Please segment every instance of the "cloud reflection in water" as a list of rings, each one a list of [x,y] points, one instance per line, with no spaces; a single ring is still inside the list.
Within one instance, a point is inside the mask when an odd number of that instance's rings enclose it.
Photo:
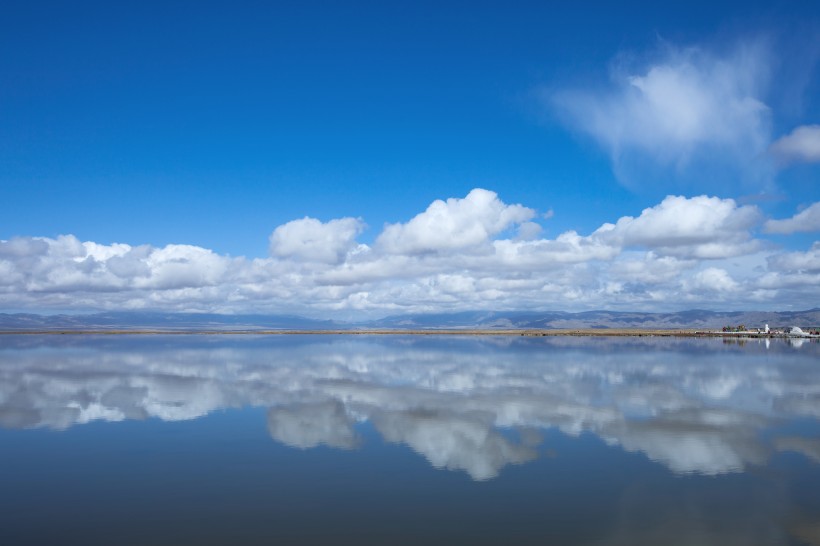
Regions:
[[[738,345],[695,339],[599,338],[308,338],[176,338],[40,339],[6,336],[0,346],[0,425],[7,428],[45,427],[62,429],[94,420],[146,419],[181,420],[197,418],[217,409],[253,406],[269,407],[267,425],[272,439],[304,450],[321,444],[351,450],[361,443],[355,424],[368,420],[385,440],[408,445],[438,468],[462,470],[478,481],[495,477],[504,466],[533,460],[538,453],[531,431],[554,427],[571,437],[590,432],[611,445],[643,454],[677,473],[721,474],[765,463],[777,450],[797,451],[816,461],[820,450],[812,440],[791,435],[761,434],[789,420],[820,417],[819,344],[810,342],[797,349],[785,343]]]

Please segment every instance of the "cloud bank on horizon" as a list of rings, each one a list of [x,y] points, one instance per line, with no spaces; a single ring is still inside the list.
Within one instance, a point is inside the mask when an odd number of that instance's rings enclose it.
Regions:
[[[408,221],[385,225],[371,245],[356,240],[364,228],[363,219],[341,218],[325,222],[307,217],[278,226],[270,235],[270,256],[256,259],[223,255],[202,247],[175,244],[157,248],[148,245],[100,244],[67,235],[55,238],[21,237],[0,241],[0,307],[47,311],[89,309],[160,309],[172,311],[291,312],[312,315],[340,314],[344,316],[477,309],[587,309],[603,307],[655,310],[698,307],[720,307],[770,309],[803,308],[820,299],[820,242],[803,251],[780,251],[762,232],[783,234],[820,229],[817,218],[820,202],[785,219],[767,219],[757,206],[704,195],[692,197],[671,196],[635,215],[614,219],[585,235],[569,230],[553,238],[540,236],[537,211],[520,204],[507,204],[493,191],[475,188],[464,197],[438,200]]]

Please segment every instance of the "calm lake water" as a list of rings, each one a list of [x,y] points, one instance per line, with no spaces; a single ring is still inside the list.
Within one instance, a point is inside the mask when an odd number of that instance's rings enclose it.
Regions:
[[[20,336],[0,335],[0,544],[374,544],[763,545],[820,544],[820,344],[683,338],[578,338],[341,336]]]

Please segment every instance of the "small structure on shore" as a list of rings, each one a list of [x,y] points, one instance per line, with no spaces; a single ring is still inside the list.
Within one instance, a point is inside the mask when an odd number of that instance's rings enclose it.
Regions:
[[[770,338],[775,337],[798,338],[820,338],[820,329],[810,329],[806,331],[797,326],[781,328],[770,329],[769,325],[765,324],[764,328],[747,329],[746,325],[732,326],[724,326],[721,331],[716,331],[696,332],[700,334],[735,337],[763,337]]]

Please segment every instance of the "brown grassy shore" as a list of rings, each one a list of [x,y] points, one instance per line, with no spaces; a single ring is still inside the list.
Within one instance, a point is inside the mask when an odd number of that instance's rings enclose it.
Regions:
[[[336,330],[149,330],[92,330],[0,330],[0,334],[53,335],[407,335],[440,336],[454,335],[467,336],[520,336],[533,337],[556,336],[600,336],[641,337],[645,336],[684,337],[710,335],[693,329],[556,329],[552,330],[528,329],[424,329],[410,330],[388,329]]]

